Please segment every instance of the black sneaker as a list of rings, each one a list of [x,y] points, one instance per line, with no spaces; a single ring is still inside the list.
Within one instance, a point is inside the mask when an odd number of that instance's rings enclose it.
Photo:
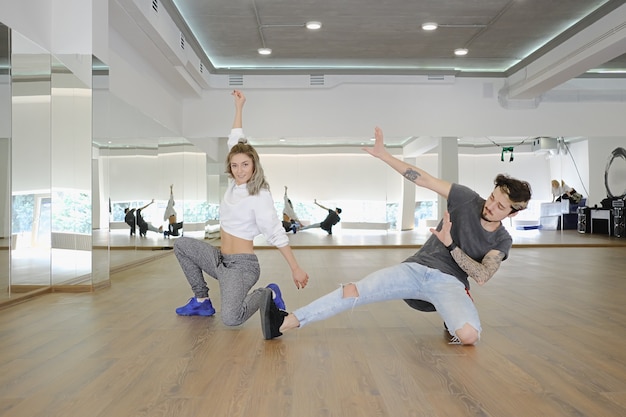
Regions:
[[[443,331],[444,337],[450,345],[462,345],[462,343],[458,336],[454,335],[450,335],[448,328],[445,322],[444,323],[444,329]]]
[[[268,290],[264,298],[263,298],[260,310],[263,336],[265,340],[269,340],[281,336],[282,334],[279,329],[288,313],[278,308],[273,301],[272,291]]]

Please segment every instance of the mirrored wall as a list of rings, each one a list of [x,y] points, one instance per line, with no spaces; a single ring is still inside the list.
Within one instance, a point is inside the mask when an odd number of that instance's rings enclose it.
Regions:
[[[107,143],[107,139],[110,135],[109,128],[110,101],[109,96],[109,67],[95,56],[92,59],[92,109],[93,137],[90,145],[91,161],[91,179],[92,201],[91,207],[92,231],[92,284],[95,289],[110,286],[110,235],[109,230],[110,206],[109,202],[110,184],[108,177],[102,173],[109,171],[107,155],[108,155],[108,147],[97,145],[101,143]]]
[[[50,288],[52,284],[52,93],[52,62],[50,53],[13,30],[10,35],[11,40],[10,51],[11,95],[12,100],[11,117],[11,180],[10,184],[12,217],[11,222],[10,295],[25,294],[35,291]]]
[[[10,295],[10,252],[12,240],[11,235],[11,185],[10,181],[11,175],[11,92],[10,69],[10,33],[9,28],[0,22],[0,301],[7,299]]]
[[[109,94],[109,68],[95,56],[55,56],[9,28],[0,25],[0,205],[0,283],[5,290],[0,297],[4,298],[57,288],[68,290],[88,290],[109,285],[112,257],[136,258],[139,251],[147,252],[159,247],[171,247],[172,242],[163,233],[170,223],[164,216],[171,190],[176,203],[177,221],[184,223],[183,234],[203,238],[208,224],[217,222],[219,204],[227,182],[225,173],[226,139],[221,137],[219,154],[208,159],[201,145],[177,136],[137,109]],[[423,218],[438,218],[436,196],[421,194],[423,190],[405,186],[402,178],[379,161],[363,153],[359,147],[351,152],[323,146],[316,149],[265,148],[258,146],[277,209],[281,212],[285,185],[300,218],[310,223],[322,221],[327,213],[312,202],[316,199],[326,207],[342,207],[342,229],[372,227],[377,230],[402,229],[400,208],[416,201],[422,214],[414,216],[416,224]],[[149,225],[143,237],[138,229],[132,236],[123,210],[143,208],[142,216]],[[430,172],[437,172],[437,154],[419,158],[417,164]],[[547,172],[545,182],[547,188],[553,173]],[[230,126],[229,120],[224,122],[224,137]],[[551,171],[561,171],[556,163]]]
[[[138,138],[130,139],[125,144],[118,138],[110,144],[98,143],[99,159],[104,168],[100,174],[110,182],[110,207],[109,220],[111,248],[118,249],[152,250],[156,246],[171,247],[171,239],[185,233],[189,236],[203,238],[207,219],[216,218],[217,209],[211,208],[207,197],[208,189],[207,180],[208,176],[206,155],[191,144],[180,138],[161,138],[155,141],[145,137],[142,144]],[[176,218],[170,219],[165,212],[172,197]],[[170,223],[184,223],[184,230],[169,231]],[[144,221],[143,228],[138,222]],[[168,236],[171,231],[175,236]]]
[[[0,24],[0,125],[0,199],[0,281],[3,289],[0,300],[15,299],[51,290],[72,291],[91,291],[95,286],[107,285],[109,277],[108,248],[96,257],[92,247],[94,203],[92,177],[92,145],[93,113],[92,80],[94,73],[91,56],[74,54],[56,56],[17,32]]]

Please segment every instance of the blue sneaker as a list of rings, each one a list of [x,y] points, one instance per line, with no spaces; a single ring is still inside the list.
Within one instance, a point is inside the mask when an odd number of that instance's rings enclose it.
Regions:
[[[271,289],[273,294],[273,300],[277,307],[281,310],[286,310],[286,308],[284,300],[283,300],[281,291],[278,285],[274,283],[270,283],[265,287]]]
[[[186,305],[178,308],[175,310],[178,315],[185,316],[211,316],[215,314],[215,310],[213,307],[210,299],[207,299],[202,302],[198,302],[196,298],[192,297]]]

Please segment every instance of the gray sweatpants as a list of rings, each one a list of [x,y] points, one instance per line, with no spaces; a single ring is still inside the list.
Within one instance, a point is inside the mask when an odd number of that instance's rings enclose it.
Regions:
[[[181,237],[174,242],[174,252],[196,298],[203,298],[208,297],[209,290],[202,271],[219,281],[221,300],[221,317],[224,324],[228,326],[236,326],[242,324],[254,314],[260,307],[262,299],[267,296],[268,288],[258,288],[249,293],[250,289],[256,284],[260,275],[260,268],[256,254],[245,254],[223,255],[220,250],[195,238]]]

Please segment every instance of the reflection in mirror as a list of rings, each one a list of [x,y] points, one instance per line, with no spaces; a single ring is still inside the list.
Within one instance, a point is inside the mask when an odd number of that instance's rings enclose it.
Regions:
[[[93,55],[92,60],[92,122],[93,126],[92,163],[91,172],[92,186],[92,285],[96,288],[110,286],[110,244],[109,219],[111,212],[109,184],[109,176],[102,173],[109,172],[108,161],[109,161],[108,144],[109,134],[108,130],[109,122],[109,69],[107,65]]]
[[[608,197],[613,198],[613,197],[622,198],[626,197],[626,149],[619,147],[612,151],[609,157],[605,171],[605,185]]]
[[[13,30],[11,34],[11,57],[12,127],[11,152],[12,236],[15,240],[12,244],[10,265],[11,289],[12,293],[22,293],[47,288],[51,285],[51,185],[50,181],[51,163],[51,66],[50,53]]]
[[[140,217],[149,223],[154,223],[162,214],[157,211],[157,204],[151,203],[152,199],[157,195],[161,176],[159,172],[158,155],[158,145],[154,144],[132,145],[112,145],[108,148],[106,157],[110,184],[111,212],[111,246],[122,247],[131,249],[142,248],[155,232],[146,230],[145,235],[137,224],[137,211],[140,210]],[[124,212],[128,209],[128,213]]]
[[[216,212],[216,207],[211,208],[208,202],[207,191],[207,164],[205,154],[198,149],[193,145],[185,142],[179,145],[182,157],[177,164],[183,166],[182,173],[175,178],[178,184],[176,198],[183,204],[177,203],[177,209],[178,221],[184,221],[182,231],[189,236],[203,238],[205,234],[205,227],[207,222],[211,217],[216,218],[216,214],[211,216],[210,211]]]
[[[402,183],[398,178],[394,177],[384,164],[362,151],[360,147],[340,150],[320,147],[306,150],[286,150],[277,153],[277,149],[258,147],[257,148],[279,214],[283,211],[285,186],[296,213],[304,226],[322,222],[329,213],[313,203],[315,199],[322,205],[330,209],[341,208],[340,221],[333,229],[333,233],[343,230],[360,234],[372,233],[386,235],[389,229],[397,227],[398,222],[396,218]],[[220,167],[224,170],[224,163],[220,162]],[[311,230],[305,233],[316,233]]]
[[[52,56],[51,93],[52,130],[51,141],[52,216],[51,221],[52,263],[52,285],[56,287],[70,285],[83,285],[87,291],[91,289],[91,159],[92,104],[91,89],[91,55],[74,55]]]
[[[101,228],[96,235],[101,237],[104,224],[109,224],[109,246],[117,250],[124,249],[154,249],[156,239],[160,238],[159,244],[163,244],[163,234],[157,230],[163,224],[163,212],[169,196],[169,186],[173,181],[170,173],[161,164],[159,160],[160,146],[171,142],[172,132],[118,97],[108,92],[108,87],[101,89],[97,85],[93,95],[102,95],[107,100],[95,99],[94,104],[105,108],[105,115],[98,114],[94,116],[94,157],[99,167],[97,180],[101,185],[100,210]],[[140,236],[140,229],[136,226],[131,237],[130,227],[125,221],[125,208],[136,209],[147,205],[141,214],[157,231],[146,230],[145,237]],[[111,264],[125,264],[124,255],[128,260],[150,256],[148,251],[125,254],[121,252],[111,253]],[[183,171],[182,159],[178,166],[167,168],[175,173]],[[182,195],[182,182],[176,190]],[[185,139],[175,138],[178,143]],[[153,198],[155,203],[149,204]]]
[[[10,39],[8,27],[0,23],[0,301],[10,297],[9,250],[11,244],[10,219],[10,161],[10,153],[11,117],[10,68]]]

